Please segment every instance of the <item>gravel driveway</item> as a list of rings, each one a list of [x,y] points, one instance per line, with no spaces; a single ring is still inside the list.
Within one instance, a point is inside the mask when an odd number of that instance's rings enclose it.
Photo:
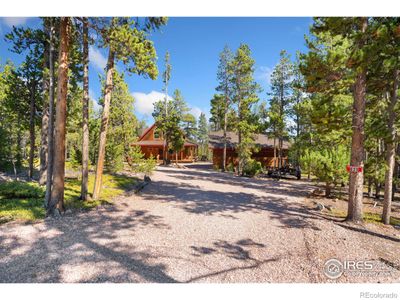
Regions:
[[[152,177],[152,183],[145,188],[140,195],[118,198],[114,206],[104,206],[86,213],[66,216],[58,220],[47,220],[33,225],[7,224],[0,226],[0,282],[336,282],[398,282],[400,277],[399,265],[394,261],[400,254],[399,237],[383,235],[367,227],[357,227],[328,219],[305,206],[304,197],[313,189],[306,182],[292,180],[248,179],[212,171],[207,165],[194,165],[184,169],[159,167]],[[381,261],[384,266],[390,266],[390,275],[358,276],[344,274],[336,280],[328,279],[323,272],[324,262],[331,258]]]

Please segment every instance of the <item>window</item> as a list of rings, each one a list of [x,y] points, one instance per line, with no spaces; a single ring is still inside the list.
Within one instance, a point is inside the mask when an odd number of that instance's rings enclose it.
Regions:
[[[155,131],[154,134],[154,139],[159,139],[160,137],[160,135],[158,131]]]

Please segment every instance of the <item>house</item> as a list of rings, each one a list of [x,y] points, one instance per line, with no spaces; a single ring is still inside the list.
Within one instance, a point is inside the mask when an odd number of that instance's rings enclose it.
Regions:
[[[254,135],[256,147],[258,151],[253,151],[252,158],[261,162],[264,167],[278,167],[278,140],[275,141],[276,149],[276,158],[274,161],[274,139],[269,138],[266,134],[256,134]],[[213,131],[209,133],[209,147],[213,155],[213,164],[215,167],[222,168],[223,160],[224,139],[222,130],[218,131]],[[236,166],[238,163],[238,155],[236,149],[238,142],[238,134],[235,132],[227,132],[227,151],[226,166],[232,163]],[[288,160],[288,154],[289,144],[287,141],[283,141],[282,156],[282,166],[285,166]]]
[[[163,138],[162,132],[158,130],[156,124],[154,124],[147,129],[146,128],[136,143],[131,144],[135,146],[140,146],[142,152],[145,158],[150,158],[151,156],[157,159],[158,161],[163,160],[163,154],[165,142]],[[197,153],[198,145],[185,139],[184,148],[178,154],[178,162],[193,162]],[[167,159],[176,162],[176,153],[170,149],[167,153]]]

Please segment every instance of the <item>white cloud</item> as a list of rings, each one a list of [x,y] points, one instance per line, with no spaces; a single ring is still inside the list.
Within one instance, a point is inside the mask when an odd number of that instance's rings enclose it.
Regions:
[[[202,109],[196,106],[194,106],[190,108],[190,113],[195,116],[198,121],[199,118],[201,113],[204,113],[208,122],[209,119],[210,117],[209,109]]]
[[[13,26],[18,26],[23,25],[27,22],[28,18],[26,17],[4,17],[3,20],[4,24],[11,28]]]
[[[196,117],[196,119],[198,119],[200,115],[203,111],[198,107],[194,106],[196,107],[192,107],[190,110],[190,113]]]
[[[151,115],[153,111],[154,107],[153,104],[158,101],[164,99],[165,95],[165,94],[160,92],[154,91],[149,92],[151,93],[145,94],[147,93],[135,92],[131,95],[135,98],[136,110],[140,113],[144,115]],[[168,96],[168,99],[172,100],[172,97]]]
[[[263,82],[263,83],[270,84],[271,76],[273,72],[273,68],[271,68],[267,66],[261,66],[257,68],[255,74],[255,79],[256,79]]]
[[[89,51],[89,61],[94,64],[94,66],[103,71],[105,68],[107,63],[107,59],[103,55],[98,49],[92,46],[90,46]]]
[[[93,108],[95,112],[99,112],[101,110],[102,106],[98,103],[96,94],[95,93],[92,89],[89,89],[89,96],[90,102],[91,100],[93,104]]]
[[[99,103],[95,100],[91,98],[90,97],[90,101],[92,101],[93,105],[93,110],[96,112],[100,112],[102,108],[102,106],[98,104]]]

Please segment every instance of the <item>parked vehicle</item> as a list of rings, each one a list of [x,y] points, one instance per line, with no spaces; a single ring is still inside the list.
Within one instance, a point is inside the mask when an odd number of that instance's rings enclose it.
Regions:
[[[272,168],[268,170],[268,176],[275,178],[292,178],[294,177],[298,179],[299,181],[301,178],[301,169],[299,166],[293,167],[289,165],[290,166],[286,166],[279,168]]]

